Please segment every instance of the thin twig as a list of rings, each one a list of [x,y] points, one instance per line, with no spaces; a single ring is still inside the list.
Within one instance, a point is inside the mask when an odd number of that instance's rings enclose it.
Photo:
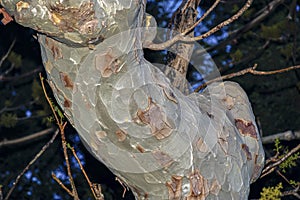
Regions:
[[[157,44],[153,43],[149,44],[146,44],[145,48],[151,49],[154,50],[163,50],[169,47],[175,43],[179,41],[186,42],[193,42],[201,40],[208,37],[214,33],[218,31],[225,26],[229,25],[231,23],[239,18],[251,5],[253,1],[254,0],[247,0],[247,1],[243,7],[234,15],[228,19],[222,22],[216,26],[205,33],[199,36],[195,37],[184,37],[184,34],[179,34],[177,35],[171,39],[165,42]]]
[[[93,183],[92,187],[93,185],[93,188],[94,192],[95,190],[96,196],[96,200],[104,200],[104,195],[102,193],[101,185],[97,183]]]
[[[257,66],[257,64],[254,64],[254,66],[249,68],[247,68],[238,72],[233,73],[221,76],[214,79],[208,81],[200,86],[194,90],[194,92],[198,92],[202,89],[206,87],[208,85],[214,82],[219,81],[226,79],[230,79],[231,78],[240,76],[244,75],[248,73],[255,75],[271,75],[279,73],[283,73],[291,70],[300,69],[300,65],[292,66],[285,68],[277,70],[269,71],[258,71],[256,70]]]
[[[122,198],[124,198],[127,190],[128,192],[129,190],[127,186],[122,180],[117,177],[115,177],[115,180],[119,182],[123,188],[123,191]]]
[[[276,170],[276,173],[280,176],[289,184],[290,184],[290,181],[278,170]],[[293,189],[294,188],[296,187],[292,185]]]
[[[56,176],[53,172],[51,175],[54,180],[67,192],[70,196],[74,197],[73,193],[62,183],[58,177],[56,177]]]
[[[24,78],[28,76],[32,76],[34,74],[38,72],[41,72],[42,71],[42,67],[39,67],[31,71],[21,74],[17,76],[12,76],[8,77],[1,75],[0,76],[0,81],[9,81],[22,80]]]
[[[300,184],[299,184],[296,186],[295,186],[289,182],[291,181],[287,179],[289,178],[287,178],[278,170],[276,170],[276,173],[280,176],[290,185],[295,189],[291,190],[290,190],[282,192],[282,193],[281,197],[286,196],[294,195],[294,196],[298,197],[299,200],[300,198],[300,197],[298,193],[299,192]]]
[[[59,132],[59,130],[56,130],[53,136],[52,137],[42,148],[36,155],[28,164],[23,170],[17,177],[13,184],[13,186],[12,186],[4,199],[4,200],[8,200],[16,186],[20,180],[20,179],[25,173],[29,168],[45,151],[53,142],[57,136]]]
[[[72,147],[71,146],[71,150],[73,154],[73,155],[77,161],[83,174],[89,185],[93,195],[95,199],[97,199],[101,198],[101,194],[100,197],[98,193],[98,196],[95,192],[94,187],[87,174],[86,173],[86,172],[83,167],[80,160],[77,155],[74,148]]]
[[[282,191],[282,196],[281,194],[282,198],[284,196],[289,196],[293,195],[294,196],[298,199],[300,199],[300,195],[298,193],[300,190],[299,191],[300,187],[300,186],[297,186],[295,189],[283,192]]]
[[[66,140],[64,132],[65,127],[67,123],[67,122],[64,123],[60,120],[59,119],[56,112],[48,95],[46,91],[44,83],[44,79],[41,74],[41,73],[39,74],[42,86],[43,91],[46,98],[50,107],[55,118],[55,120],[59,128],[61,136],[61,140],[63,149],[64,157],[66,162],[68,178],[69,178],[70,184],[72,188],[72,193],[75,200],[79,200],[79,199],[76,187],[72,176],[69,159],[68,157],[66,144]]]
[[[276,9],[278,6],[284,3],[284,0],[274,0],[268,4],[263,8],[261,10],[254,14],[255,18],[254,18],[249,22],[240,28],[237,29],[230,32],[228,36],[225,40],[219,42],[217,45],[209,47],[203,50],[204,53],[213,51],[221,48],[225,46],[230,42],[233,40],[236,40],[245,33],[252,29],[254,27],[260,25],[262,21],[272,14]]]
[[[15,110],[21,109],[25,106],[23,105],[28,106],[30,106],[39,101],[39,100],[36,99],[28,102],[26,102],[20,105],[13,107],[6,107],[8,106],[3,107],[0,111],[0,114],[4,112],[13,111],[17,111]]]
[[[296,131],[288,130],[290,131],[286,131],[281,133],[273,134],[268,136],[262,137],[262,140],[261,138],[263,144],[266,144],[273,143],[277,137],[280,140],[290,141],[300,139],[300,130]]]
[[[66,140],[64,132],[65,127],[67,123],[66,121],[61,127],[60,129],[61,135],[61,139],[63,148],[64,156],[66,162],[67,168],[67,175],[68,173],[70,183],[72,188],[72,192],[74,196],[74,198],[75,200],[79,200],[78,194],[77,191],[73,178],[71,171],[71,169],[68,155],[67,153]]]
[[[218,31],[225,26],[229,25],[231,23],[239,18],[251,5],[253,1],[254,0],[247,0],[247,1],[243,7],[234,15],[230,18],[224,21],[213,28],[211,29],[207,32],[199,36],[191,38],[186,37],[183,41],[186,42],[191,42],[201,40],[208,37],[209,36]]]
[[[182,33],[184,35],[188,34],[190,32],[205,19],[220,2],[222,0],[216,0],[214,4],[204,13],[196,23],[194,23],[194,25],[189,28]]]
[[[49,104],[53,114],[55,118],[55,120],[58,126],[61,131],[62,125],[60,122],[60,120],[59,120],[55,110],[49,97],[48,96],[44,83],[44,79],[41,74],[40,72],[39,75],[41,81],[41,85],[46,99],[48,103]]]
[[[9,48],[5,55],[1,58],[0,63],[0,67],[1,67],[3,63],[6,59],[10,53],[15,44],[16,40],[17,39],[14,39]]]
[[[267,175],[273,172],[276,168],[278,166],[284,161],[288,158],[295,153],[300,150],[300,144],[299,144],[295,147],[285,155],[277,161],[272,164],[271,164],[266,167],[265,168],[262,172],[262,175],[259,177],[262,178]]]
[[[12,145],[16,145],[22,143],[38,138],[48,134],[54,131],[54,128],[49,128],[44,130],[43,130],[29,135],[24,137],[19,138],[11,140],[4,140],[0,141],[0,148],[3,147]]]

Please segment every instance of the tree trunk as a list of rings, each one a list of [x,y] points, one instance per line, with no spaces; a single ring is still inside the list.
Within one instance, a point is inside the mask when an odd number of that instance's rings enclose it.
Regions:
[[[78,132],[87,149],[100,161],[104,163],[110,170],[130,187],[137,199],[247,199],[250,183],[256,180],[260,173],[264,162],[264,153],[251,107],[246,94],[236,83],[228,82],[211,84],[201,94],[193,93],[187,95],[173,86],[168,77],[159,69],[143,58],[143,43],[149,34],[145,19],[145,0],[105,0],[91,1],[85,0],[55,1],[38,1],[1,0],[2,4],[18,23],[32,28],[40,32],[38,37],[41,47],[43,61],[50,85],[57,101],[63,109],[66,116]]]

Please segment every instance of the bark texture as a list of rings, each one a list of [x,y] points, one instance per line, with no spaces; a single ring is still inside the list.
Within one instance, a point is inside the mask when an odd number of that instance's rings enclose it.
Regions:
[[[49,0],[29,0],[25,1],[11,0],[2,0],[1,3],[17,22],[39,31],[38,39],[41,46],[43,62],[48,76],[49,83],[58,102],[63,109],[66,116],[78,132],[87,149],[100,161],[110,168],[112,172],[131,188],[137,199],[247,199],[250,183],[256,180],[260,174],[264,161],[264,153],[253,113],[246,94],[238,84],[231,82],[210,84],[201,94],[195,93],[187,95],[173,86],[168,77],[159,69],[144,59],[142,48],[143,42],[154,36],[143,27],[147,22],[145,18],[145,2],[141,0],[63,0],[59,1]]]

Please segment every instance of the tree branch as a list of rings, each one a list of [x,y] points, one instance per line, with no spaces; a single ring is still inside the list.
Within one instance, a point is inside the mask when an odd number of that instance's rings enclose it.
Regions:
[[[15,145],[19,145],[19,144],[33,140],[34,140],[41,137],[49,134],[53,132],[54,130],[54,128],[50,128],[43,130],[29,135],[21,138],[11,140],[7,140],[5,139],[0,142],[0,148],[3,147]]]
[[[300,150],[300,144],[299,144],[295,147],[285,155],[277,161],[271,164],[264,168],[264,169],[261,174],[260,178],[262,178],[267,175],[273,172],[276,168],[278,166],[292,155],[298,151]],[[266,162],[268,162],[267,160]]]
[[[87,181],[93,195],[96,200],[104,200],[104,197],[101,191],[101,187],[100,184],[96,184],[96,185],[91,182],[86,172],[83,167],[81,162],[76,153],[74,147],[71,147],[71,152],[72,150],[73,155],[77,161],[77,163],[78,163],[81,170],[86,180]],[[97,185],[99,187],[94,187]]]
[[[179,41],[186,42],[193,42],[201,40],[208,37],[214,33],[218,31],[225,26],[229,25],[231,23],[236,20],[249,8],[253,1],[254,0],[247,0],[247,1],[243,7],[234,15],[230,18],[222,22],[216,26],[205,33],[199,36],[195,37],[183,37],[186,35],[182,34],[179,34],[174,37],[171,39],[165,42],[157,44],[153,43],[145,46],[145,48],[151,49],[154,50],[163,50],[169,47],[175,43]]]
[[[36,155],[27,165],[17,177],[9,191],[4,199],[4,200],[8,200],[13,191],[20,180],[20,178],[24,175],[27,170],[28,172],[29,167],[34,164],[34,163],[46,150],[53,142],[57,136],[59,132],[57,129],[52,137],[42,148]]]
[[[254,64],[254,66],[249,68],[247,68],[238,72],[233,73],[225,75],[222,76],[208,81],[200,86],[194,90],[194,92],[198,92],[202,89],[206,87],[208,85],[214,82],[219,81],[226,79],[230,79],[231,78],[240,76],[244,75],[248,73],[255,75],[271,75],[279,73],[283,73],[288,71],[296,69],[300,69],[300,65],[293,66],[277,70],[269,71],[258,71],[256,70],[257,66],[257,64]]]
[[[220,2],[222,0],[216,0],[214,4],[206,11],[196,23],[194,23],[194,25],[185,30],[182,34],[187,35],[189,33],[198,25],[211,13]]]
[[[46,90],[44,83],[44,79],[41,74],[41,73],[39,74],[43,91],[46,98],[54,116],[56,122],[59,128],[60,136],[61,134],[61,139],[63,150],[65,161],[66,161],[67,171],[68,176],[72,190],[72,195],[74,199],[75,200],[79,200],[79,199],[76,187],[72,176],[70,164],[69,159],[67,152],[65,133],[65,127],[67,123],[68,122],[63,122],[62,117],[63,117],[61,111],[60,113],[59,109],[55,109],[54,106],[47,93]]]
[[[231,32],[225,40],[218,43],[219,44],[205,49],[205,52],[212,51],[221,48],[226,45],[231,41],[240,37],[241,34],[245,33],[257,25],[272,13],[278,6],[284,2],[284,0],[274,0],[264,7],[264,8],[257,12],[257,16],[245,25],[242,27]]]
[[[269,144],[274,142],[277,138],[281,140],[290,141],[300,139],[300,131],[294,131],[288,130],[290,131],[284,131],[286,132],[279,133],[272,135],[263,137],[262,139],[262,143],[265,144]]]
[[[16,40],[17,39],[14,39],[11,44],[5,55],[1,58],[0,63],[0,67],[1,67],[3,63],[6,59],[10,53],[15,44]]]
[[[0,82],[3,81],[12,81],[21,79],[36,73],[39,72],[43,71],[42,70],[42,69],[43,68],[39,67],[33,70],[20,75],[19,76],[7,77],[0,75]]]
[[[74,195],[61,181],[53,172],[51,175],[54,180],[67,192],[70,196],[74,197]]]

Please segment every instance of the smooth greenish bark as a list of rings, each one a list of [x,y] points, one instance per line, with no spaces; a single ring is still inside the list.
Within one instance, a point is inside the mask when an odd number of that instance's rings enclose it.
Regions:
[[[192,93],[187,95],[174,87],[167,76],[158,68],[143,58],[143,44],[152,39],[145,18],[145,2],[129,0],[86,1],[82,0],[58,1],[28,1],[4,0],[0,3],[13,15],[18,23],[40,31],[38,38],[41,46],[43,61],[53,93],[71,123],[75,127],[87,149],[132,189],[136,199],[247,199],[250,183],[258,178],[264,162],[264,153],[251,107],[246,94],[238,84],[230,82],[212,84],[200,94]]]

